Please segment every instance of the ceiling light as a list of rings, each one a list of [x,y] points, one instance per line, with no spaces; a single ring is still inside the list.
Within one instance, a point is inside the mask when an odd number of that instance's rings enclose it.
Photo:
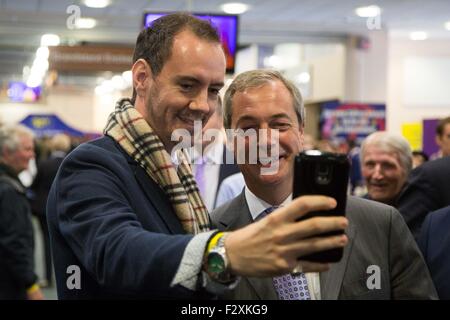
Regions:
[[[356,8],[355,11],[356,15],[357,15],[364,18],[375,17],[379,15],[380,15],[381,11],[380,7],[379,7],[375,5],[370,5],[372,6],[360,7]]]
[[[104,8],[110,5],[110,0],[83,0],[84,4],[88,7],[95,8]]]
[[[27,86],[32,88],[37,87],[42,84],[42,80],[43,80],[41,76],[37,75],[31,75],[28,79],[26,85],[27,83]]]
[[[230,14],[241,14],[245,12],[249,9],[249,6],[247,4],[241,3],[226,3],[222,5],[221,4],[221,8],[225,13]]]
[[[449,21],[445,23],[445,28],[450,31],[450,21]]]
[[[304,72],[300,73],[297,77],[297,81],[301,84],[305,84],[310,82],[310,78],[311,78],[309,73],[307,72]]]
[[[422,31],[417,31],[415,32],[411,32],[409,36],[410,39],[416,41],[426,40],[428,37],[427,33]]]
[[[49,56],[49,51],[48,47],[39,47],[36,52],[36,57],[43,60],[47,60]]]
[[[44,34],[41,38],[41,47],[56,46],[58,46],[60,42],[60,39],[58,35],[54,34]]]
[[[263,61],[265,67],[280,69],[282,64],[282,61],[280,57],[276,55],[271,55],[273,56],[265,57]]]
[[[75,20],[75,25],[77,29],[90,29],[95,27],[97,23],[97,22],[95,19],[91,18],[79,18]]]

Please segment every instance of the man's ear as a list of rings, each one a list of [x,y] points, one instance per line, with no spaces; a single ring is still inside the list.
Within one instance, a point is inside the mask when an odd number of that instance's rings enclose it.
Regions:
[[[441,136],[437,135],[435,137],[435,141],[438,146],[441,147],[442,145]]]
[[[152,77],[151,69],[148,63],[143,59],[139,59],[132,65],[132,72],[133,86],[136,92],[136,97],[144,97],[146,93],[149,83]]]
[[[11,153],[10,149],[6,146],[3,146],[2,150],[0,150],[1,154],[3,160],[8,163],[10,158]]]

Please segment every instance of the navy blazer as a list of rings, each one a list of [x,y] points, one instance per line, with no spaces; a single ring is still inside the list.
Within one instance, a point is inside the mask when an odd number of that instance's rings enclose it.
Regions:
[[[203,290],[191,291],[181,286],[171,287],[171,283],[179,265],[186,247],[193,236],[185,233],[168,199],[163,191],[145,172],[112,138],[106,136],[80,146],[68,155],[62,163],[51,189],[47,205],[47,212],[59,299],[145,298],[208,298],[212,296]],[[74,288],[74,272],[69,267],[74,265],[80,268],[81,289]]]
[[[398,198],[396,207],[404,217],[405,221],[416,239],[418,238],[422,224],[428,213],[450,205],[450,156],[430,161],[419,166],[413,170],[408,178],[406,185],[403,189]]]
[[[450,214],[450,206],[449,206],[429,214],[423,224],[421,233],[419,239],[419,246],[422,251],[430,271],[434,283],[440,299],[450,299]]]

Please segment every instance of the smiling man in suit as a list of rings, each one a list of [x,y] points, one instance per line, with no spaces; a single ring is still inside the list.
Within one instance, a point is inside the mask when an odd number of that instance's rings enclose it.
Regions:
[[[271,224],[255,223],[235,232],[220,232],[211,229],[208,212],[200,195],[185,154],[175,147],[179,141],[173,136],[182,131],[189,138],[194,137],[196,120],[205,124],[218,106],[219,91],[224,86],[225,58],[218,33],[211,23],[184,13],[176,13],[160,17],[138,35],[132,69],[134,98],[119,100],[106,125],[103,137],[82,145],[70,153],[62,163],[52,186],[47,203],[47,212],[59,299],[134,299],[215,298],[218,293],[232,288],[239,280],[239,276],[271,276],[283,274],[297,268],[297,256],[322,250],[346,246],[346,235],[315,238],[309,237],[328,231],[341,231],[348,225],[345,217],[314,218],[307,221],[296,221],[310,210],[328,210],[336,205],[334,200],[321,196],[300,198],[270,215]],[[314,263],[302,268],[318,271],[327,270],[328,264]],[[282,243],[267,235],[276,232],[284,234]]]
[[[346,214],[350,224],[346,231],[350,243],[344,250],[343,258],[339,263],[333,264],[327,272],[290,274],[280,277],[259,279],[250,277],[243,279],[228,298],[241,299],[284,299],[297,300],[320,299],[430,299],[437,298],[436,292],[422,256],[412,236],[398,211],[386,205],[350,196],[347,203]],[[234,230],[256,221],[272,222],[265,216],[277,207],[283,207],[292,201],[293,171],[293,162],[296,154],[302,150],[304,121],[304,109],[300,92],[291,82],[275,71],[259,70],[246,72],[237,76],[226,92],[224,100],[224,123],[226,129],[257,130],[266,129],[265,134],[256,137],[258,146],[273,150],[278,147],[279,157],[270,156],[252,163],[248,160],[243,164],[238,164],[245,178],[246,186],[241,195],[211,213],[213,222],[221,230]],[[278,168],[273,174],[262,174],[262,170],[270,164]],[[247,136],[244,148],[246,152],[252,147],[251,138]],[[238,146],[235,150],[235,156],[241,151]]]

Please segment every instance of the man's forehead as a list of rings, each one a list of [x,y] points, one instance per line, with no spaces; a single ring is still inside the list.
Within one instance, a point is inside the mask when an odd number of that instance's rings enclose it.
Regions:
[[[375,157],[381,159],[379,160],[386,161],[391,160],[399,161],[399,156],[398,152],[393,151],[385,150],[377,146],[369,146],[366,150],[365,154],[365,158],[371,158]]]

